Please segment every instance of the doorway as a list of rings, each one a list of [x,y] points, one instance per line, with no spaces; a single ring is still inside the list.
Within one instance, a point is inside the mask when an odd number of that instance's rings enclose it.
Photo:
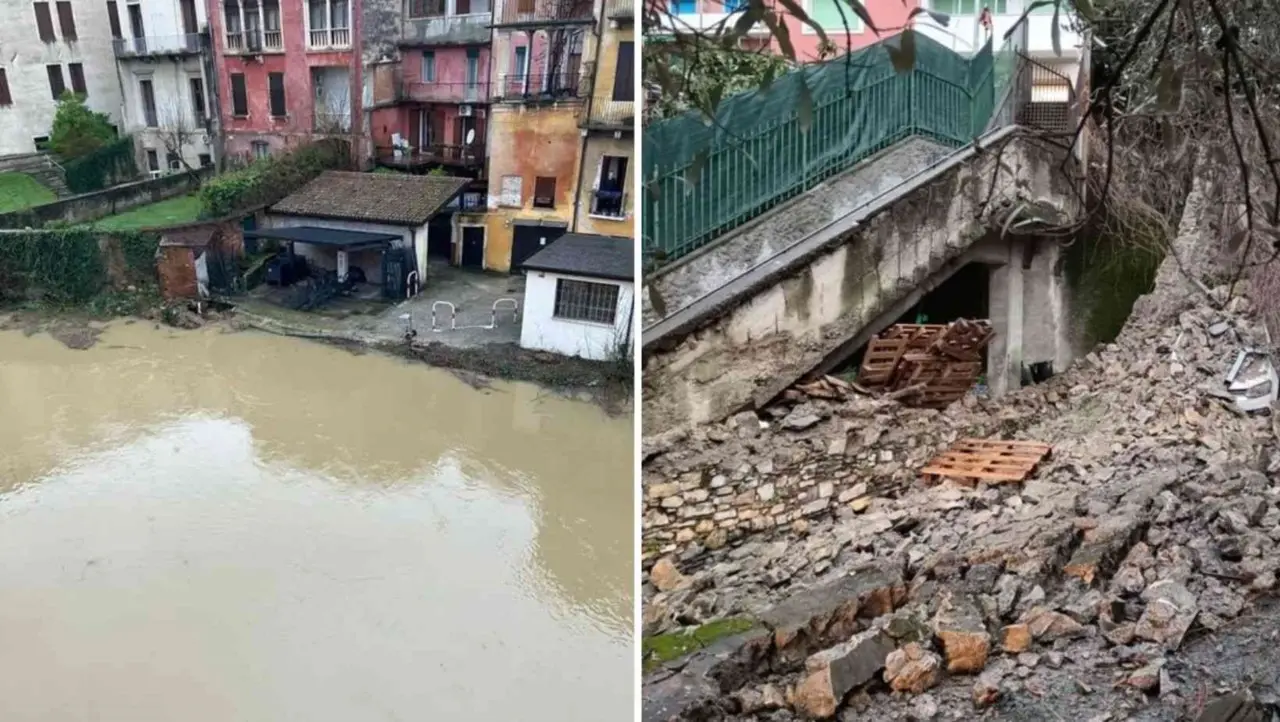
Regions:
[[[484,266],[485,236],[485,228],[481,226],[462,226],[462,246],[460,263],[461,267],[483,270]]]
[[[444,259],[445,263],[451,263],[453,243],[452,233],[453,227],[453,215],[439,215],[429,221],[428,230],[428,244],[427,253],[428,257]]]
[[[540,250],[556,240],[567,232],[567,226],[527,225],[516,224],[513,228],[513,235],[511,269],[512,273],[523,272],[522,267],[523,263]]]

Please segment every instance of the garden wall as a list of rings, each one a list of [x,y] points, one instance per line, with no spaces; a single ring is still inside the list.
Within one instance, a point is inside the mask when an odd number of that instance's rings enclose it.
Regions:
[[[73,196],[24,210],[0,214],[0,229],[39,228],[50,222],[85,223],[141,206],[189,193],[199,188],[203,182],[213,174],[213,168],[199,170],[194,173],[178,173],[157,178],[123,184],[102,190]]]

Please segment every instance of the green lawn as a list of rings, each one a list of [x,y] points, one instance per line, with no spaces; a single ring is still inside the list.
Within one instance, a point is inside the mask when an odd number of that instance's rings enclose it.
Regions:
[[[196,194],[190,194],[169,199],[156,203],[135,208],[119,214],[100,219],[92,224],[97,228],[108,230],[120,230],[175,225],[196,221],[201,210],[201,203]]]
[[[54,192],[38,183],[35,179],[26,174],[14,172],[0,173],[0,212],[9,212],[23,209],[33,206],[54,201],[58,198]]]

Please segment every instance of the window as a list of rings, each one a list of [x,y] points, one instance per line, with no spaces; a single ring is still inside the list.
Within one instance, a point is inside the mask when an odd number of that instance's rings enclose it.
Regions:
[[[248,117],[247,102],[247,98],[244,73],[232,73],[230,76],[232,95],[233,116],[238,117]]]
[[[49,151],[49,136],[40,136],[33,139],[35,148],[37,152]]]
[[[154,90],[152,81],[148,79],[139,80],[140,99],[142,107],[144,121],[147,127],[154,128],[159,126],[158,122]]]
[[[270,157],[270,148],[268,143],[264,141],[253,141],[251,144],[252,152],[255,159],[264,159]]]
[[[427,83],[435,82],[435,56],[433,51],[423,51],[421,73],[422,82]]]
[[[201,78],[195,77],[189,79],[193,115],[197,125],[202,126],[206,125],[207,119],[203,82]]]
[[[270,108],[271,115],[275,117],[282,117],[286,116],[286,110],[284,80],[284,73],[269,73],[268,77]]]
[[[111,34],[114,39],[120,39],[123,37],[119,17],[117,3],[113,0],[107,0],[108,17]]]
[[[696,0],[671,0],[670,7],[671,13],[677,15],[688,15],[697,13],[697,5]]]
[[[445,0],[410,0],[409,7],[409,18],[418,18],[442,16],[445,14]]]
[[[515,77],[522,78],[526,75],[528,68],[528,50],[527,46],[520,46],[515,48]]]
[[[205,168],[213,166],[212,160],[212,156],[206,153],[198,154],[198,160],[200,167]]]
[[[861,21],[844,0],[810,0],[809,14],[817,25],[825,29],[836,29],[843,30],[847,27],[850,32],[861,32],[863,28]],[[805,32],[812,33],[813,29],[807,28]]]
[[[59,0],[56,4],[61,32],[64,40],[69,41],[75,41],[77,37],[74,15],[71,4],[68,0]]]
[[[612,97],[613,101],[634,101],[634,45],[632,41],[619,41]]]
[[[180,170],[182,166],[182,162],[180,157],[177,153],[171,152],[166,153],[166,164],[169,170]]]
[[[616,318],[620,287],[616,285],[565,279],[557,279],[553,317],[561,319],[613,325]]]
[[[598,166],[591,206],[591,214],[611,218],[625,218],[625,199],[624,194],[628,161],[627,157],[605,155]]]
[[[518,175],[509,175],[502,178],[500,205],[518,208],[522,206],[522,177]]]
[[[466,15],[471,13],[470,0],[455,0],[454,15]]]
[[[3,107],[12,105],[12,98],[7,79],[6,71],[0,67],[0,107]]]
[[[467,50],[466,63],[466,82],[468,87],[473,87],[478,83],[479,75],[478,71],[479,53],[478,49],[472,48]]]
[[[153,149],[146,149],[146,154],[148,169],[153,172],[158,171],[160,168],[157,151]]]
[[[35,2],[33,5],[37,23],[38,33],[40,40],[46,43],[51,43],[56,41],[48,2]]]
[[[533,203],[533,207],[540,208],[555,208],[555,203],[556,179],[553,177],[536,177]]]
[[[83,96],[87,95],[87,91],[82,63],[69,63],[68,68],[72,89],[74,92]]]
[[[66,89],[62,73],[62,69],[60,65],[48,65],[47,72],[52,96],[55,101],[60,100]]]

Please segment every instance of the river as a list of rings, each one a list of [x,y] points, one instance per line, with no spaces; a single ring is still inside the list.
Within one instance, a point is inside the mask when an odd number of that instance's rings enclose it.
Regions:
[[[121,323],[110,325],[90,350],[70,350],[46,334],[0,331],[0,718],[7,722],[104,720],[204,722],[417,720],[624,720],[633,714],[633,450],[631,422],[529,385],[498,383],[479,391],[444,371],[410,362],[252,332],[184,331]]]

